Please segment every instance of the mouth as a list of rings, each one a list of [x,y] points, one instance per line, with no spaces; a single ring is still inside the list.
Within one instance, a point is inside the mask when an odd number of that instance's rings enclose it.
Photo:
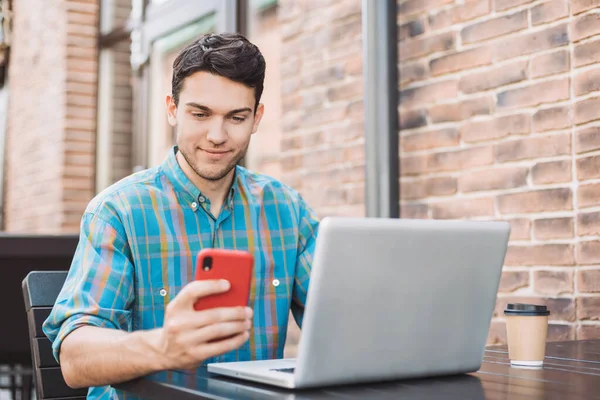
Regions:
[[[224,158],[230,151],[215,150],[209,149],[199,149],[205,154],[209,157],[209,158],[217,160]]]

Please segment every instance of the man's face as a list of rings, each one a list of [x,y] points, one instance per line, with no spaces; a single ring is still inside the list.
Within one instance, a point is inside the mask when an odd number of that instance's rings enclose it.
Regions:
[[[255,100],[254,89],[220,76],[204,72],[197,72],[186,78],[179,96],[179,103],[176,107],[172,96],[167,96],[168,119],[171,126],[176,126],[178,148],[189,165],[197,175],[206,180],[217,181],[225,178],[245,155],[249,145],[251,135],[256,132],[263,113],[263,104],[259,105],[255,115],[254,110]]]

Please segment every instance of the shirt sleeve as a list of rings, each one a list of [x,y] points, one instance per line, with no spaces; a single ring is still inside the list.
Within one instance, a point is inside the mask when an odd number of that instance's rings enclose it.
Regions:
[[[298,241],[299,250],[296,262],[294,282],[292,297],[291,311],[294,318],[299,327],[302,327],[302,323],[306,301],[317,235],[318,231],[319,221],[314,211],[302,200],[300,200],[299,227],[299,243]]]
[[[52,343],[53,354],[58,363],[60,347],[66,336],[81,326],[93,326],[131,331],[132,326],[130,309],[134,299],[133,288],[133,266],[131,262],[131,253],[122,227],[118,221],[104,219],[94,214],[86,213],[82,218],[79,240],[67,278],[50,314],[43,324],[43,331]]]

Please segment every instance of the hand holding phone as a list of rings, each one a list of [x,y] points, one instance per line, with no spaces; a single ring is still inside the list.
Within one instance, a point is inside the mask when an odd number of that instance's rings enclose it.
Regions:
[[[244,307],[248,305],[252,274],[254,261],[252,254],[246,251],[221,249],[204,249],[197,255],[196,265],[195,280],[227,280],[230,284],[230,289],[225,292],[201,298],[194,304],[194,309],[198,311],[219,307],[236,307],[240,306]]]

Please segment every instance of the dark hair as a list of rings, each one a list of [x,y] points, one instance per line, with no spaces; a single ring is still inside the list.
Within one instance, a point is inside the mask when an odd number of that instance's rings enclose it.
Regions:
[[[173,63],[172,94],[177,106],[185,78],[199,71],[204,71],[227,78],[233,81],[241,83],[255,90],[255,113],[263,91],[265,71],[265,60],[259,49],[242,35],[235,33],[223,33],[221,34],[207,34],[196,40],[181,51]]]

